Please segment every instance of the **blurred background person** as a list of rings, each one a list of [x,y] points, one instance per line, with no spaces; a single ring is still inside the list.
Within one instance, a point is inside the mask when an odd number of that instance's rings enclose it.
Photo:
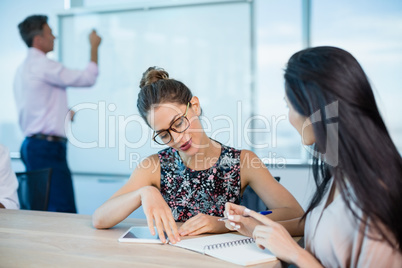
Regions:
[[[94,30],[89,34],[90,50],[90,61],[85,70],[72,70],[65,67],[60,63],[47,58],[46,54],[53,50],[55,37],[47,22],[48,18],[44,15],[33,15],[28,17],[22,22],[18,26],[21,37],[28,47],[28,53],[26,58],[17,70],[14,82],[14,95],[19,114],[19,124],[26,138],[21,147],[21,157],[27,171],[45,168],[52,168],[52,177],[49,200],[49,211],[77,213],[71,174],[67,163],[66,138],[64,126],[66,118],[72,118],[74,113],[68,109],[66,87],[88,87],[95,84],[98,73],[98,49],[101,39]]]

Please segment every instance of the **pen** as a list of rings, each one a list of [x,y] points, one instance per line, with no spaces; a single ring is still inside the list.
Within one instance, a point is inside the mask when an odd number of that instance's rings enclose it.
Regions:
[[[272,213],[272,211],[260,211],[262,212],[258,212],[263,215],[267,215]],[[227,217],[223,217],[223,218],[218,219],[218,221],[224,221],[229,219]],[[250,217],[249,215],[245,215],[247,216],[243,216],[246,217]]]

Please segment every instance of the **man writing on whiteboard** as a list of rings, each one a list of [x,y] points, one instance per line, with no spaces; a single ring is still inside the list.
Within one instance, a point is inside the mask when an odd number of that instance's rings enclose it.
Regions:
[[[85,70],[74,70],[66,68],[60,63],[47,58],[46,54],[53,50],[55,37],[47,22],[47,16],[41,15],[34,15],[28,17],[22,22],[18,26],[21,37],[28,47],[27,57],[17,70],[14,82],[14,93],[19,115],[19,124],[26,138],[21,147],[21,157],[27,171],[48,168],[52,168],[52,177],[50,189],[49,204],[48,210],[51,211],[76,213],[76,208],[71,174],[67,163],[66,150],[67,141],[64,126],[66,117],[71,119],[73,112],[68,109],[66,87],[88,87],[95,84],[98,73],[98,49],[101,39],[94,30],[89,34],[90,50],[90,61]]]

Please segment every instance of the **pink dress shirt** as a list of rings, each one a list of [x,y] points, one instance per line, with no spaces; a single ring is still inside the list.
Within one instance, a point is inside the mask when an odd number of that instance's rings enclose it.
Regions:
[[[319,205],[308,214],[305,226],[305,235],[306,249],[316,257],[324,267],[377,267],[398,268],[402,267],[402,254],[398,251],[389,246],[388,242],[375,240],[368,237],[379,237],[377,233],[369,229],[366,224],[355,219],[340,194],[325,208],[330,191],[329,189]],[[362,214],[361,210],[352,205],[360,217]],[[358,228],[362,228],[364,233],[360,232]]]
[[[29,48],[27,57],[17,70],[14,82],[14,94],[19,114],[19,123],[24,135],[28,137],[34,134],[40,133],[50,135],[66,137],[64,128],[65,120],[69,113],[66,90],[67,87],[87,87],[95,84],[98,73],[98,67],[94,62],[90,62],[85,70],[74,70],[66,68],[60,63],[52,60],[46,57],[45,53],[35,48]]]

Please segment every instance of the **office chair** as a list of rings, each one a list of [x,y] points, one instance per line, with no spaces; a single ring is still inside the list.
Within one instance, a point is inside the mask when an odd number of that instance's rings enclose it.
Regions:
[[[19,183],[18,191],[18,195],[20,204],[20,209],[29,210],[34,210],[47,211],[49,198],[50,186],[52,170],[51,167],[47,169],[35,170],[31,171],[23,172],[16,173],[17,178]]]
[[[255,211],[263,211],[268,210],[267,206],[264,203],[258,196],[253,189],[249,186],[248,185],[243,193],[243,196],[240,204],[246,207]],[[274,177],[278,182],[280,181],[280,177]]]

